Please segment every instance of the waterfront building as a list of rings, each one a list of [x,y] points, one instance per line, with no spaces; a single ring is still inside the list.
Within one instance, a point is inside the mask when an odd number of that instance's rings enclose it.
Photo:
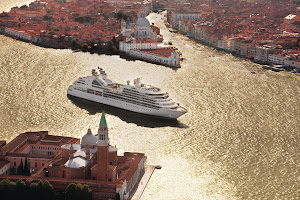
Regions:
[[[27,182],[42,180],[47,180],[52,184],[55,189],[65,189],[71,182],[86,184],[92,189],[93,199],[116,199],[117,192],[122,200],[128,199],[132,193],[134,188],[137,184],[144,173],[145,169],[146,156],[142,153],[135,153],[125,152],[123,156],[117,155],[117,148],[109,144],[108,129],[104,113],[102,113],[97,135],[93,135],[90,127],[81,140],[76,138],[50,135],[46,131],[22,133],[10,142],[0,147],[0,179],[6,178],[13,179],[21,179]],[[32,175],[29,177],[16,175],[12,175],[21,162],[24,163],[26,159]],[[10,175],[3,175],[9,173],[9,168],[11,172]]]
[[[299,72],[300,70],[300,58],[299,56],[300,52],[299,50],[295,50],[293,51],[286,51],[278,53],[268,54],[268,62],[272,64],[277,64],[281,65],[286,68],[295,70],[295,71]]]
[[[27,33],[24,31],[17,30],[12,28],[7,28],[6,26],[4,33],[5,35],[10,36],[14,38],[21,39],[27,41],[29,41],[29,43],[32,39],[32,35],[29,33]]]
[[[196,20],[200,19],[201,13],[202,12],[196,11],[186,11],[178,10],[180,11],[176,11],[172,12],[172,16],[171,17],[172,21],[171,23],[173,28],[178,29],[179,21],[181,19],[191,19]]]
[[[0,175],[8,174],[9,172],[10,166],[10,162],[6,160],[0,160]]]
[[[133,32],[133,28],[131,27],[129,22],[122,21],[121,26],[121,32],[125,37],[125,41],[120,41],[119,46],[120,51],[135,58],[161,64],[177,67],[180,67],[180,58],[181,54],[176,48],[163,46],[157,41],[162,41],[162,37],[156,33],[160,33],[159,32],[158,28],[150,24],[146,18],[142,17],[137,20],[135,27],[135,31]]]
[[[253,57],[255,61],[262,63],[268,63],[268,55],[273,53],[280,52],[280,49],[277,49],[271,46],[265,45],[263,46],[253,46],[249,47],[249,56]]]
[[[244,56],[248,55],[250,46],[252,45],[253,40],[249,39],[250,38],[246,38],[236,37],[238,38],[234,38],[230,40],[230,51],[237,54]]]

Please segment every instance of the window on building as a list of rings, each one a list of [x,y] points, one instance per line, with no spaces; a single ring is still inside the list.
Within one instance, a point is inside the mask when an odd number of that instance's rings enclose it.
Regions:
[[[37,160],[35,160],[35,168],[37,168]]]

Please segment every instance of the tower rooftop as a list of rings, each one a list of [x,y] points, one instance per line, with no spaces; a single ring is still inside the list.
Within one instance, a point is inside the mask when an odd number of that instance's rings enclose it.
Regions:
[[[102,114],[100,122],[100,127],[106,127],[107,125],[104,112],[102,112]]]

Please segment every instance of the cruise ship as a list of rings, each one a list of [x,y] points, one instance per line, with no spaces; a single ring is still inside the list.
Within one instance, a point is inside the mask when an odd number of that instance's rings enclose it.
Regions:
[[[102,68],[98,68],[99,72],[94,69],[92,71],[92,75],[87,77],[81,77],[68,87],[67,94],[69,95],[111,106],[134,112],[139,113],[155,116],[172,119],[176,119],[187,112],[187,110],[178,104],[172,101],[172,100],[167,93],[162,91],[158,88],[150,85],[142,84],[140,78],[135,79],[133,86],[128,80],[126,84],[122,84],[116,83],[111,80],[107,78],[107,74],[105,72]]]

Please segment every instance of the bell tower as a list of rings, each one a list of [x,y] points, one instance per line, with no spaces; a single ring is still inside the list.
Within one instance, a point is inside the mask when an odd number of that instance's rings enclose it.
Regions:
[[[102,181],[108,181],[108,170],[109,160],[108,156],[109,152],[109,145],[108,130],[104,113],[102,113],[98,131],[97,148],[97,180]]]

